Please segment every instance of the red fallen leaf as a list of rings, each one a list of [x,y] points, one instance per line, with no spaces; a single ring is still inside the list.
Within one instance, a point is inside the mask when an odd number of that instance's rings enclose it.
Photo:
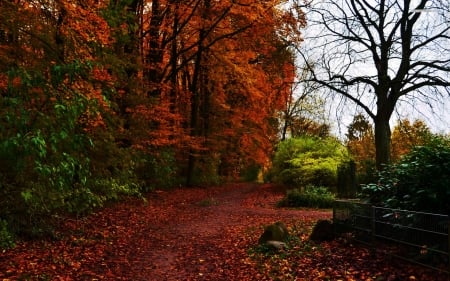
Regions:
[[[149,194],[145,203],[138,199],[130,199],[100,211],[82,220],[62,222],[60,233],[61,240],[45,243],[37,241],[19,242],[17,247],[0,254],[0,270],[2,279],[16,280],[25,275],[34,280],[44,277],[51,280],[247,280],[274,280],[277,275],[282,280],[319,280],[326,278],[348,280],[388,280],[388,273],[403,281],[413,276],[418,280],[444,280],[409,264],[384,261],[384,255],[373,256],[366,248],[334,241],[315,245],[308,241],[309,231],[316,220],[331,218],[331,211],[315,210],[293,210],[277,209],[274,204],[284,196],[284,192],[270,185],[236,184],[210,188],[177,189],[172,191]],[[299,243],[291,249],[292,255],[287,251],[281,255],[261,261],[249,257],[248,251],[256,245],[264,225],[283,220],[292,232],[297,231]],[[198,203],[213,197],[215,204],[206,207]]]

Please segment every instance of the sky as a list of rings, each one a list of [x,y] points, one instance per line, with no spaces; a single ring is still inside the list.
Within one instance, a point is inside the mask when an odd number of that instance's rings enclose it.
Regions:
[[[400,119],[407,119],[411,121],[418,119],[424,121],[433,133],[442,134],[450,134],[450,97],[447,97],[442,100],[442,103],[436,103],[431,109],[427,104],[420,103],[413,105],[404,103],[399,105],[397,110],[391,118],[391,128],[394,128]],[[336,100],[328,99],[326,106],[327,115],[332,128],[332,133],[340,139],[345,141],[345,136],[348,127],[351,123],[354,116],[364,112],[349,101],[345,106],[336,103]]]

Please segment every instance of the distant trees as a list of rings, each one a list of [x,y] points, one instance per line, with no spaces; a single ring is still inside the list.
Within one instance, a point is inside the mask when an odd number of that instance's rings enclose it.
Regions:
[[[407,119],[402,119],[404,120],[399,120],[398,124],[394,128],[392,134],[391,159],[394,163],[399,161],[403,155],[408,154],[415,146],[419,146],[423,145],[427,143],[432,139],[434,135],[424,121],[418,119],[411,122]]]
[[[448,20],[449,2],[440,0],[401,1],[387,0],[366,1],[358,0],[342,0],[338,1],[324,0],[311,5],[308,15],[311,34],[305,37],[308,43],[297,49],[304,63],[312,73],[311,78],[306,80],[317,83],[323,87],[358,105],[373,120],[376,152],[376,164],[378,169],[390,162],[391,136],[389,121],[398,104],[402,101],[422,100],[430,102],[450,93],[450,54],[448,47],[450,41]]]
[[[375,151],[373,127],[367,118],[362,114],[358,114],[354,118],[352,122],[348,127],[347,140],[347,146],[357,165],[357,170],[361,182],[367,182],[375,173]],[[405,155],[409,153],[414,147],[423,145],[429,142],[435,136],[423,121],[417,119],[412,122],[406,118],[398,121],[392,132],[392,144],[390,154],[393,163],[397,163]]]
[[[347,146],[356,164],[356,171],[359,177],[359,182],[366,182],[370,180],[376,169],[375,166],[375,152],[374,133],[372,124],[369,121],[363,114],[357,114],[353,119],[352,123],[348,127],[348,133],[346,134],[347,140]]]
[[[326,123],[326,119],[324,116],[324,110],[325,102],[316,92],[314,84],[310,83],[301,83],[311,74],[306,68],[298,74],[297,82],[291,84],[290,88],[286,88],[287,94],[283,95],[286,100],[285,103],[284,109],[279,111],[280,128],[282,141],[290,137],[299,137],[307,135],[314,136],[326,137],[330,135],[330,125]]]

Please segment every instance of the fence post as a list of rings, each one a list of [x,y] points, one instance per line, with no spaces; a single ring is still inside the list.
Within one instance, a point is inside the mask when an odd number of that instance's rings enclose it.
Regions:
[[[337,222],[336,217],[336,211],[337,205],[336,207],[337,203],[335,199],[333,202],[333,216],[332,220],[333,230],[333,234],[334,234],[336,238],[337,236],[337,230],[336,226]]]
[[[376,226],[375,228],[376,222],[376,207],[373,205],[371,205],[371,239],[372,247],[376,246],[375,245],[375,236]]]
[[[448,263],[448,272],[450,275],[450,215],[448,215],[448,243],[447,253]]]

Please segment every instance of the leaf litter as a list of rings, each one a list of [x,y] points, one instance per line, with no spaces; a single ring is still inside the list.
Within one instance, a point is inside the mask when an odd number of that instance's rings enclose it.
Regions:
[[[369,249],[342,239],[316,244],[308,240],[313,224],[320,219],[331,219],[331,210],[300,209],[296,210],[276,208],[276,204],[284,195],[284,190],[269,184],[263,185],[240,183],[215,187],[180,189],[148,193],[145,201],[135,198],[124,201],[102,209],[87,217],[80,219],[69,218],[62,223],[54,240],[19,241],[14,249],[6,250],[0,253],[0,280],[6,281],[11,280],[347,280],[385,281],[404,280],[448,280],[446,275],[398,260],[379,253],[373,253]],[[274,252],[257,245],[258,239],[263,231],[264,225],[283,220],[292,234],[286,250]]]

